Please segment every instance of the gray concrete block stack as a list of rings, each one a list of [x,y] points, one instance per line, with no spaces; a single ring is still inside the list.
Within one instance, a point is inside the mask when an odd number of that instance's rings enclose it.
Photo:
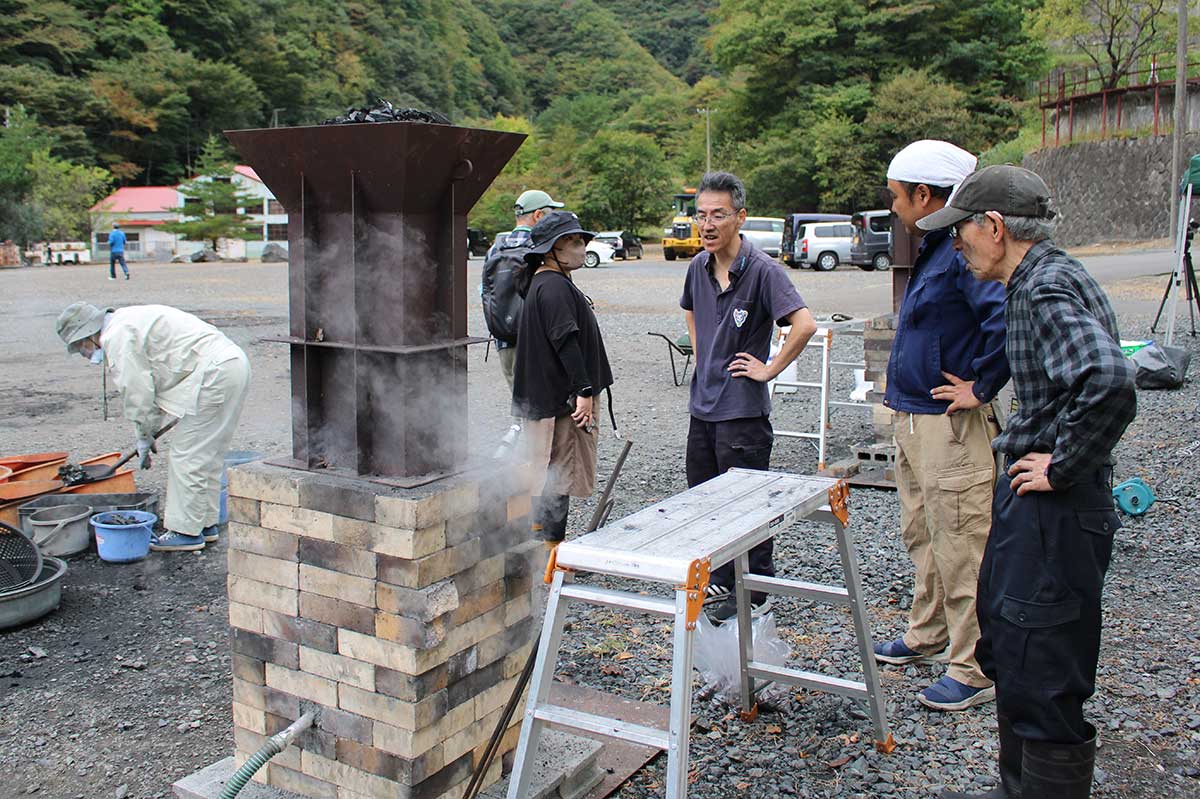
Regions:
[[[876,441],[888,443],[892,443],[892,411],[882,404],[886,390],[887,366],[896,330],[896,313],[868,319],[864,324],[864,352],[866,368],[865,379],[874,383],[874,388],[867,398],[872,404],[872,423]]]
[[[237,764],[241,764],[271,736],[310,709],[319,710],[315,726],[258,772],[256,780],[312,799],[413,798],[460,796],[509,696],[537,633],[533,614],[540,601],[541,542],[530,540],[528,471],[520,466],[495,475],[451,477],[417,490],[396,489],[363,480],[257,463],[230,470],[228,595],[233,652],[233,713]],[[517,713],[501,747],[501,755],[515,748],[521,714]],[[501,757],[496,757],[487,782],[500,778]]]

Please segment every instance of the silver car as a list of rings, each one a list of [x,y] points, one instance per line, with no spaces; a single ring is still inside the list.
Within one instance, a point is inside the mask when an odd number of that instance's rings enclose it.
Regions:
[[[819,271],[831,271],[837,268],[839,263],[850,260],[854,229],[850,222],[816,222],[805,224],[797,236],[795,246],[797,263],[804,268],[813,268]]]
[[[784,219],[780,218],[760,217],[747,217],[740,230],[742,234],[762,250],[772,257],[778,257],[782,249],[782,239],[784,227]]]

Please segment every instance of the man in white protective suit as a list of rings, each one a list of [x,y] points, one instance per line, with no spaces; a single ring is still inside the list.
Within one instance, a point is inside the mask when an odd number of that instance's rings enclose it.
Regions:
[[[217,328],[184,311],[161,305],[147,305],[103,310],[82,301],[68,306],[57,319],[57,331],[70,353],[78,353],[92,363],[106,366],[122,397],[125,417],[134,424],[140,468],[150,468],[155,432],[162,427],[164,415],[180,419],[171,436],[164,524],[166,531],[150,545],[155,551],[194,551],[218,540],[219,503],[223,465],[248,391],[251,370],[246,354]]]

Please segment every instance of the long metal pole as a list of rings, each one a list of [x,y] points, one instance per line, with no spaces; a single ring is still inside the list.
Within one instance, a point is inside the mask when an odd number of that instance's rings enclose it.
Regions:
[[[1174,110],[1173,148],[1172,153],[1172,182],[1170,187],[1171,205],[1171,236],[1173,240],[1177,239],[1179,230],[1178,225],[1181,218],[1186,222],[1186,213],[1179,213],[1180,193],[1179,189],[1184,170],[1185,151],[1184,147],[1187,128],[1187,117],[1186,112],[1188,96],[1187,77],[1188,0],[1178,0],[1178,16]]]

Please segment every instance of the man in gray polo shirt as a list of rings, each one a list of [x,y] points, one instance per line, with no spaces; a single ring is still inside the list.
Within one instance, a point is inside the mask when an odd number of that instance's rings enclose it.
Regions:
[[[771,406],[767,384],[798,356],[817,328],[802,298],[779,265],[738,232],[746,218],[744,185],[737,177],[724,171],[704,174],[696,196],[696,219],[704,249],[690,263],[681,300],[697,362],[690,388],[690,418],[685,469],[690,488],[734,468],[768,470],[774,434],[769,419]],[[712,572],[705,611],[716,624],[736,615],[732,563]],[[749,552],[750,573],[774,577],[773,541],[769,539]],[[773,322],[792,330],[780,353],[767,365]],[[751,601],[755,614],[768,609],[767,596],[755,593]]]

